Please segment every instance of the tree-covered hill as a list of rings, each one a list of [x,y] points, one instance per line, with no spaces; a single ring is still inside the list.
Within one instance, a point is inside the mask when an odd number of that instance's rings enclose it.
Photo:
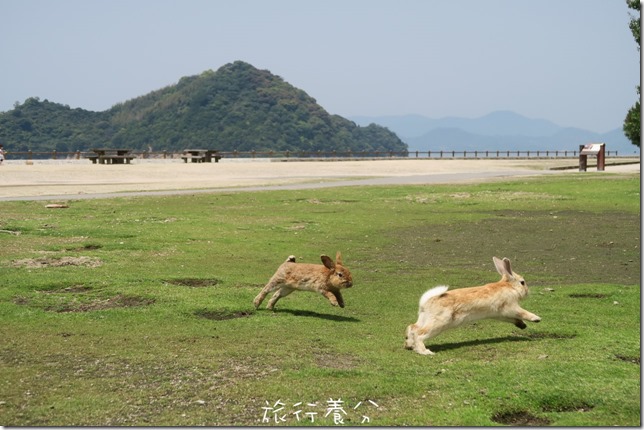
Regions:
[[[388,129],[374,124],[363,128],[342,117],[330,114],[317,104],[313,98],[266,70],[260,70],[247,63],[238,61],[223,66],[215,72],[209,70],[199,75],[181,78],[178,83],[116,105],[104,112],[93,112],[31,98],[7,112],[0,113],[0,141],[8,151],[81,151],[96,147],[125,147],[137,150],[178,151],[188,147],[200,147],[230,151],[339,151],[407,151],[407,145]]]
[[[27,99],[23,104],[16,104],[12,110],[0,114],[0,142],[8,152],[21,152],[31,150],[36,152],[43,151],[50,152],[54,150],[62,152],[81,150],[108,143],[111,139],[112,129],[108,112],[93,112],[81,109],[72,109],[68,106],[51,102],[47,100],[41,101],[35,97]]]

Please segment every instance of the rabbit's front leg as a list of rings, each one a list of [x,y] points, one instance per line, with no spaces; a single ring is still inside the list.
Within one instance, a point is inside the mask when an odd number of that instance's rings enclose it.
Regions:
[[[520,307],[519,306],[516,312],[516,316],[518,319],[525,320],[532,322],[540,322],[541,318],[538,316]]]
[[[494,319],[496,319],[500,321],[507,322],[514,324],[517,328],[523,329],[527,328],[527,326],[523,320],[519,318],[505,317],[498,317]]]
[[[333,306],[339,306],[344,309],[344,301],[340,292],[338,291],[333,291],[325,290],[321,292],[330,302]]]
[[[532,322],[540,322],[542,318],[522,308],[517,304],[515,304],[500,315],[495,316],[491,318],[512,323],[516,326],[522,329],[525,328],[525,323],[522,321],[524,320]]]
[[[340,292],[341,291],[332,291],[337,301],[338,305],[342,308],[345,306],[343,298]]]
[[[519,328],[523,330],[523,329],[527,328],[527,326],[524,321],[520,319],[516,319],[514,322],[514,325]]]

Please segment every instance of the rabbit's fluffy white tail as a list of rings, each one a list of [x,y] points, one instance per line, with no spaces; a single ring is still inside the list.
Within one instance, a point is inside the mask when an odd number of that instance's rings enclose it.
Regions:
[[[419,301],[419,306],[421,306],[428,300],[433,297],[438,296],[444,293],[448,290],[449,286],[437,286],[425,292],[421,297]]]

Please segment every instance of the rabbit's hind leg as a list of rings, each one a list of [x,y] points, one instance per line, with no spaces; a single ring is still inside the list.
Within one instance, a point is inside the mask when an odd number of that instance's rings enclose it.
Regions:
[[[268,294],[281,286],[281,283],[270,280],[263,288],[258,295],[254,298],[253,302],[255,309],[258,309],[260,305]]]
[[[440,333],[445,328],[432,326],[431,324],[426,324],[425,326],[419,327],[416,330],[413,337],[412,345],[412,349],[416,352],[423,355],[434,355],[434,352],[431,351],[426,347],[424,342],[428,339],[434,337]]]
[[[293,289],[285,286],[284,286],[274,293],[274,294],[269,301],[267,307],[267,309],[272,310],[279,299],[288,295],[294,291]]]

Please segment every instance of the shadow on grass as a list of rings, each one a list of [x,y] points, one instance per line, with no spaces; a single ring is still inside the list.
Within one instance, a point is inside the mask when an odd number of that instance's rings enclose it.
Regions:
[[[276,313],[287,313],[291,314],[295,316],[304,317],[311,317],[329,320],[333,321],[350,322],[361,322],[357,318],[338,315],[325,314],[312,311],[297,310],[287,309],[278,309],[273,311]]]
[[[503,343],[506,342],[520,342],[533,341],[534,339],[524,337],[514,336],[506,336],[504,337],[493,338],[487,339],[481,339],[469,341],[450,343],[429,345],[428,347],[434,352],[444,351],[466,347],[483,345]]]

